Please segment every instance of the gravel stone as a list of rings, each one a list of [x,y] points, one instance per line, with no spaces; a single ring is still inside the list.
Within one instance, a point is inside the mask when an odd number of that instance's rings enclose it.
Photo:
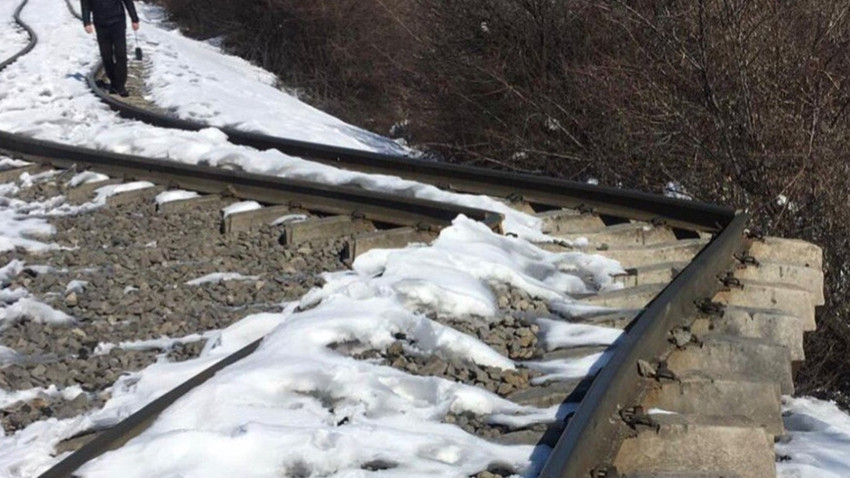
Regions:
[[[25,320],[7,326],[0,334],[0,344],[14,349],[24,360],[0,368],[0,388],[10,391],[55,385],[60,389],[78,384],[87,394],[69,402],[49,398],[45,407],[39,403],[8,407],[2,411],[3,430],[14,431],[35,421],[75,411],[69,417],[103,405],[100,397],[124,373],[140,370],[162,357],[176,362],[198,357],[206,341],[176,345],[167,350],[124,350],[116,348],[105,355],[95,354],[98,344],[153,340],[165,335],[175,338],[220,329],[252,313],[281,311],[281,303],[298,299],[313,287],[322,286],[321,272],[345,269],[340,257],[344,240],[319,241],[293,249],[279,245],[280,227],[264,226],[253,232],[227,236],[219,233],[220,209],[231,200],[225,200],[183,213],[164,215],[154,213],[152,192],[133,202],[74,216],[47,218],[57,232],[49,240],[65,247],[33,256],[21,249],[0,253],[1,266],[16,258],[27,263],[28,270],[0,286],[13,289],[23,287],[41,301],[78,319],[72,327],[56,327]],[[55,177],[21,190],[19,199],[44,201],[63,192]],[[213,272],[238,272],[247,276],[260,276],[260,281],[229,281],[190,286],[186,282]],[[83,291],[66,291],[66,285],[74,279],[89,282]],[[51,272],[39,274],[35,264],[48,267]]]

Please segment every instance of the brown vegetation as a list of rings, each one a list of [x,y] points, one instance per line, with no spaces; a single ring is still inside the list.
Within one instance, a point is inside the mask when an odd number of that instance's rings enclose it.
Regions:
[[[809,336],[805,368],[797,376],[801,393],[821,389],[850,391],[850,348],[848,264],[850,260],[850,167],[845,159],[850,148],[850,57],[850,5],[840,0],[331,0],[162,0],[177,22],[199,37],[224,35],[226,48],[277,73],[285,84],[304,89],[320,106],[355,123],[381,131],[406,118],[415,143],[440,151],[454,160],[527,170],[572,179],[598,178],[601,182],[657,192],[668,180],[677,182],[699,199],[748,209],[764,233],[809,239],[825,248],[829,303],[820,314],[820,331]]]

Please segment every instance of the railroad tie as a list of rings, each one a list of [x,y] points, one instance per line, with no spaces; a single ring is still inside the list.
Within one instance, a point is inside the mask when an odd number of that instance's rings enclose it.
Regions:
[[[780,395],[793,393],[792,362],[803,360],[803,332],[815,329],[814,308],[823,302],[820,248],[801,241],[766,238],[753,241],[747,256],[739,257],[740,266],[727,277],[719,277],[724,287],[710,300],[700,304],[699,311],[686,329],[671,331],[672,350],[655,367],[665,373],[643,378],[648,388],[637,406],[624,420],[632,430],[622,442],[609,469],[601,469],[599,476],[615,476],[633,478],[768,478],[776,476],[773,440],[784,434]]]

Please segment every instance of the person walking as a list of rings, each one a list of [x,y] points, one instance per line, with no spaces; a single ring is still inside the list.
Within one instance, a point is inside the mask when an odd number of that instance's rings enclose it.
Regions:
[[[82,18],[85,30],[89,34],[95,31],[106,74],[110,81],[110,85],[101,85],[106,89],[123,97],[130,96],[126,89],[127,73],[126,16],[129,12],[134,32],[139,29],[139,19],[132,0],[81,0]]]

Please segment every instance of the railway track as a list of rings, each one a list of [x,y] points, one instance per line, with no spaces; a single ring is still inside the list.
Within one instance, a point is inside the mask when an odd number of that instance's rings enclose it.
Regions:
[[[814,307],[823,303],[821,253],[817,247],[800,241],[752,236],[747,230],[747,215],[722,207],[622,190],[367,153],[223,129],[232,142],[263,148],[272,148],[362,171],[392,174],[457,190],[512,198],[516,206],[535,213],[545,222],[544,230],[560,240],[540,246],[558,252],[575,250],[575,239],[586,238],[584,248],[620,261],[628,272],[617,278],[625,288],[581,297],[585,310],[559,314],[531,296],[506,306],[520,336],[540,330],[534,316],[625,330],[599,372],[589,378],[532,385],[527,372],[520,388],[505,387],[501,396],[536,406],[578,404],[573,412],[545,426],[492,430],[484,425],[461,425],[470,431],[502,443],[543,445],[553,449],[539,475],[547,477],[766,477],[775,475],[772,441],[783,434],[779,396],[793,393],[792,363],[803,360],[802,333],[814,329]],[[179,187],[205,195],[160,207],[213,208],[213,217],[224,203],[250,199],[269,207],[221,217],[220,230],[229,233],[260,227],[283,215],[304,214],[312,219],[286,224],[280,241],[291,248],[326,240],[346,250],[349,260],[374,247],[396,247],[432,239],[460,213],[500,232],[502,216],[488,211],[323,185],[71,147],[0,132],[0,149],[39,165],[107,174],[116,183],[142,179],[166,188]],[[41,477],[71,476],[82,465],[139,434],[168,406],[227,366],[251,354],[260,345],[259,339],[215,364],[113,427],[103,430]],[[512,359],[553,360],[606,349],[573,347],[542,351],[531,338],[526,348],[471,332]],[[194,129],[206,127],[126,105],[95,88],[93,70],[88,81],[98,95],[122,115],[163,127]],[[411,360],[394,351],[373,351],[390,366],[411,370]],[[136,209],[151,199],[149,192],[124,194],[112,204],[130,203]],[[472,382],[497,392],[516,377],[497,374],[494,380]],[[0,66],[0,71],[35,46],[36,34],[19,20],[23,2],[15,18],[31,34],[28,48]],[[107,184],[102,181],[65,193],[82,197]],[[29,169],[3,171],[5,179],[17,178]],[[517,470],[487,470],[478,476],[509,474]],[[450,371],[437,363],[441,376],[460,381]]]

